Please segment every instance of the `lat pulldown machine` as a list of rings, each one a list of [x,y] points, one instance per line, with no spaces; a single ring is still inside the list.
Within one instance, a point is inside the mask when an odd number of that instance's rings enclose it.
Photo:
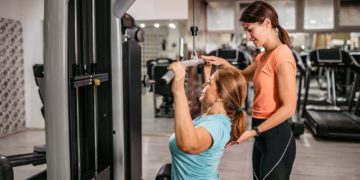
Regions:
[[[125,23],[121,23],[120,19],[135,0],[90,1],[78,0],[47,0],[45,4],[45,103],[46,110],[45,116],[48,121],[46,125],[47,163],[47,173],[48,179],[102,179],[136,180],[141,179],[141,112],[141,81],[140,74],[141,50],[136,41],[141,38],[141,31],[133,31],[137,28],[129,26]]]

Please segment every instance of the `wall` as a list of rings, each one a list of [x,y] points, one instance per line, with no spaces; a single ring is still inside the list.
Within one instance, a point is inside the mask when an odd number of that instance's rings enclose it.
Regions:
[[[25,129],[25,99],[23,62],[23,33],[22,26],[20,21],[13,20],[0,17],[0,83],[1,87],[0,92],[0,137],[8,135]]]
[[[169,19],[176,20],[187,19],[188,17],[188,1],[186,0],[136,0],[135,2],[128,11],[128,13],[132,15],[136,20],[162,20]]]
[[[146,74],[146,61],[153,59],[160,58],[164,58],[177,59],[179,56],[179,42],[181,37],[184,37],[183,28],[181,27],[185,23],[177,22],[171,22],[177,25],[176,29],[168,28],[167,23],[163,22],[160,28],[155,28],[152,26],[153,22],[152,23],[148,22],[141,22],[148,25],[143,29],[145,33],[144,41],[145,42],[141,43],[143,49],[142,52],[142,75]],[[165,50],[163,50],[163,42],[164,40],[166,45]]]
[[[26,127],[31,128],[44,128],[44,120],[41,114],[40,109],[42,105],[38,92],[38,89],[35,82],[33,73],[32,66],[37,63],[43,63],[43,30],[44,8],[44,0],[0,0],[0,16],[5,18],[18,20],[22,23],[23,29],[23,35],[24,63],[24,68],[25,90],[25,111]]]

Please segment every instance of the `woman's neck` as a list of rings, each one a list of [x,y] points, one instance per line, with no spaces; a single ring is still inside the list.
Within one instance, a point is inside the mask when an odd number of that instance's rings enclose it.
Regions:
[[[218,101],[219,102],[215,102],[210,106],[204,106],[202,109],[202,113],[203,115],[220,114],[225,114],[225,115],[227,114],[222,102]]]
[[[270,37],[266,43],[264,43],[263,47],[265,48],[265,52],[268,53],[269,53],[275,49],[280,45],[282,44],[280,40],[276,34],[274,29],[274,34],[270,36]]]

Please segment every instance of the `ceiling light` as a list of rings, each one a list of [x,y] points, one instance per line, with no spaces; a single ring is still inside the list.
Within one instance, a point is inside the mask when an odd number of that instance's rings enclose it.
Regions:
[[[143,28],[147,27],[146,26],[144,23],[140,23],[140,27]]]
[[[310,24],[316,24],[318,22],[315,20],[310,20]]]
[[[173,23],[169,23],[168,27],[169,25],[169,28],[175,29],[176,27],[177,26]]]
[[[160,26],[160,24],[159,23],[155,23],[154,26],[155,28],[159,28]]]

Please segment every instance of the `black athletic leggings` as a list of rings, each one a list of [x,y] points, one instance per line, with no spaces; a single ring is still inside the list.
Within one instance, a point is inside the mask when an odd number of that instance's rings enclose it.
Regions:
[[[255,137],[255,142],[254,142],[252,159],[253,163],[253,180],[287,180],[289,179],[296,153],[296,146],[292,131],[287,121],[286,121],[269,130],[262,133],[259,137]],[[265,120],[257,119],[253,117],[252,120],[252,126],[259,126]]]

